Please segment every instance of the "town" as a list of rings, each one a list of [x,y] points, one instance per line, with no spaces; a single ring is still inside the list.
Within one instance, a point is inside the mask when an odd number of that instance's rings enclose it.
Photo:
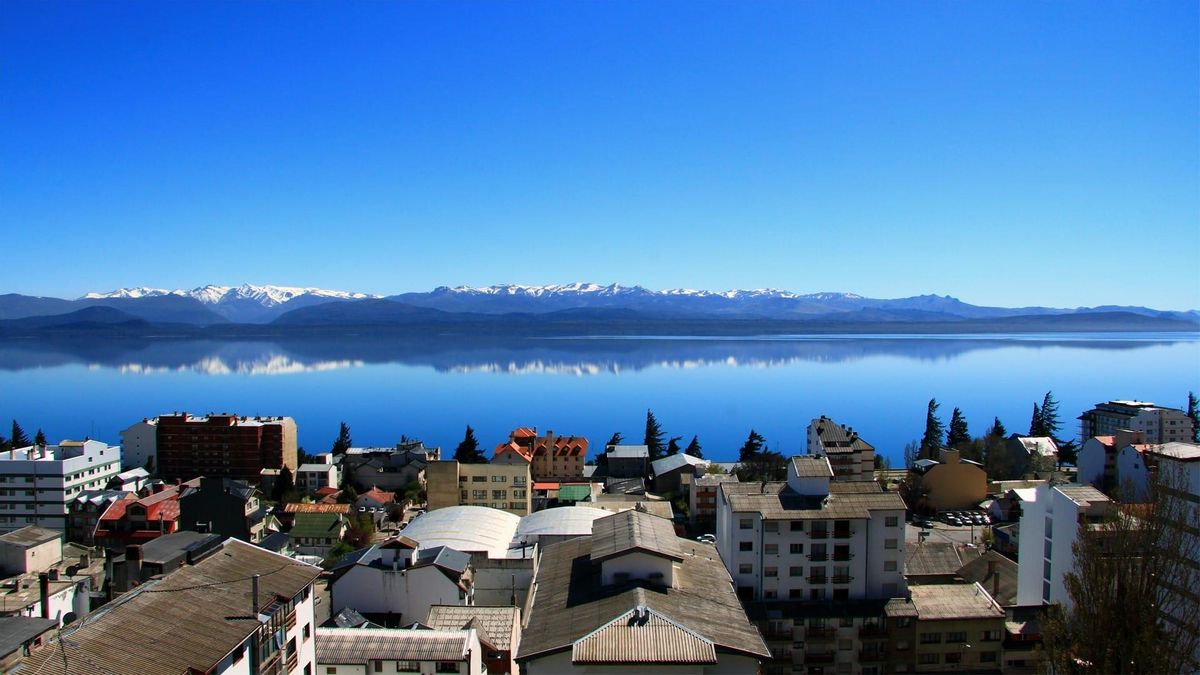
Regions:
[[[1198,668],[1198,623],[1200,460],[1194,397],[1186,411],[1128,399],[1104,402],[1078,415],[1080,444],[1062,440],[1056,405],[1048,393],[1027,434],[1007,434],[998,420],[980,439],[971,439],[957,409],[945,429],[931,400],[926,438],[906,451],[906,467],[892,469],[850,425],[820,415],[807,427],[806,454],[786,458],[770,451],[752,431],[736,463],[705,460],[699,444],[665,443],[652,411],[640,445],[615,436],[597,450],[587,438],[518,426],[487,455],[470,429],[453,454],[404,436],[392,447],[354,447],[345,424],[331,451],[312,455],[299,450],[293,418],[178,411],[138,420],[122,432],[119,446],[95,439],[31,442],[17,423],[0,459],[1,670],[35,673],[531,673],[608,672],[767,673],[1044,672],[1060,659],[1086,659],[1076,615],[1137,610],[1134,603],[1118,608],[1076,607],[1094,595],[1078,591],[1110,575],[1146,596],[1159,643],[1127,647],[1163,652],[1156,663],[1176,673]],[[1117,658],[1148,658],[1117,649]]]

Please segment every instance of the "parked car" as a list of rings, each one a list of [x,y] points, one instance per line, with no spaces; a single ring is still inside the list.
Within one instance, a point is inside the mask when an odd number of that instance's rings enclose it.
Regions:
[[[697,537],[697,541],[713,545],[717,544],[715,535],[711,534],[705,534]]]

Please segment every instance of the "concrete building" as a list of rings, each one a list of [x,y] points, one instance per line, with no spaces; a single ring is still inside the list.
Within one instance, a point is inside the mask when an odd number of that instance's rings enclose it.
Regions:
[[[644,445],[613,445],[607,447],[605,455],[606,469],[606,477],[616,478],[643,479],[650,475],[649,448]]]
[[[1117,473],[1120,483],[1118,495],[1123,502],[1142,502],[1151,497],[1151,486],[1158,478],[1161,468],[1167,472],[1163,480],[1182,483],[1177,491],[1187,495],[1200,495],[1200,473],[1196,470],[1200,465],[1200,444],[1174,442],[1161,445],[1127,445],[1119,451],[1117,461]],[[1192,502],[1200,505],[1200,498]]]
[[[140,585],[81,625],[71,626],[28,656],[22,668],[48,675],[72,675],[82,672],[135,673],[176,673],[313,675],[316,661],[313,583],[322,570],[231,538],[213,555],[162,578]],[[164,639],[164,636],[187,636],[179,639]]]
[[[57,623],[52,620],[28,617],[0,617],[0,673],[18,673],[21,661],[34,649],[50,638],[49,632],[57,627]]]
[[[6,577],[24,574],[45,572],[62,560],[63,535],[61,531],[47,529],[34,526],[28,526],[0,536],[0,574]]]
[[[66,540],[90,545],[94,544],[94,533],[101,517],[115,501],[123,499],[134,499],[138,496],[131,492],[112,490],[86,490],[76,494],[68,504],[68,516],[66,534]]]
[[[1118,430],[1130,430],[1145,433],[1145,443],[1160,444],[1172,442],[1188,442],[1192,440],[1193,422],[1183,410],[1158,406],[1151,402],[1131,400],[1114,400],[1099,404],[1080,415],[1080,438],[1115,435]]]
[[[493,454],[493,463],[511,464],[524,461],[529,464],[533,481],[577,481],[584,478],[583,470],[589,446],[587,438],[576,436],[559,436],[549,429],[543,436],[538,436],[536,428],[521,427],[511,432],[508,441],[497,446]]]
[[[96,440],[75,441],[65,440],[56,445],[23,447],[0,453],[0,532],[7,532],[31,525],[62,531],[66,529],[70,502],[82,491],[103,489],[120,470],[121,449]]]
[[[524,464],[496,464],[492,463],[462,464],[454,460],[430,462],[426,470],[428,510],[463,505],[482,506],[504,510],[519,516],[531,513],[531,479],[529,466]]]
[[[887,661],[891,672],[922,672],[941,671],[991,673],[1001,672],[1003,660],[1003,641],[1006,635],[1005,612],[979,583],[916,585],[910,588],[910,597],[894,599],[888,602],[886,609],[888,628],[891,634],[888,644]]]
[[[685,481],[688,486],[691,481],[705,473],[709,465],[709,461],[679,452],[675,454],[666,456],[652,462],[651,468],[654,491],[661,494],[671,494],[681,498],[686,498],[684,491]]]
[[[1122,448],[1132,445],[1136,448],[1143,448],[1147,445],[1145,432],[1121,429],[1110,435],[1105,435],[1088,438],[1081,446],[1077,458],[1077,473],[1076,480],[1081,483],[1092,485],[1105,492],[1115,492],[1120,484],[1118,476],[1117,456]]]
[[[294,550],[298,555],[315,556],[321,558],[327,557],[331,549],[342,540],[348,527],[347,519],[339,513],[295,513],[294,523],[289,533]]]
[[[280,529],[278,521],[261,502],[261,495],[257,489],[243,481],[218,477],[206,477],[184,484],[179,499],[180,518],[181,528],[206,533],[215,533],[253,543],[259,543],[265,536]]]
[[[179,496],[182,486],[158,484],[145,497],[115,500],[99,518],[92,538],[96,544],[105,548],[123,551],[129,544],[144,544],[158,537],[178,531],[180,516]]]
[[[157,472],[157,418],[145,418],[120,432],[122,455],[122,465],[123,469],[144,468],[152,472]]]
[[[294,482],[297,490],[302,493],[311,494],[322,488],[330,487],[337,488],[340,484],[340,476],[338,467],[333,461],[332,455],[328,453],[317,455],[318,462],[302,464],[296,469]]]
[[[1071,605],[1063,581],[1064,574],[1072,568],[1074,559],[1072,548],[1081,527],[1088,527],[1102,520],[1112,504],[1108,497],[1090,485],[1072,484],[1046,485],[1037,487],[1033,500],[1023,500],[1019,534],[1017,604],[1021,606],[1061,603],[1065,606]]]
[[[734,483],[738,482],[737,476],[723,473],[716,474],[706,473],[691,481],[688,490],[689,519],[692,526],[704,532],[714,532],[716,523],[716,512],[717,494],[721,483],[729,482]]]
[[[297,464],[296,425],[291,417],[248,417],[225,413],[194,417],[185,412],[156,417],[154,473],[167,480],[190,479],[199,476],[232,478],[256,484],[264,468],[282,469],[285,465],[295,472]]]
[[[834,472],[835,479],[860,480],[873,480],[875,476],[875,448],[863,439],[850,427],[846,427],[823,415],[819,418],[813,419],[808,427],[807,436],[807,453],[811,455],[827,457]]]
[[[1048,437],[1036,437],[1022,436],[1014,433],[1005,441],[1004,450],[1008,457],[1009,474],[998,479],[1017,479],[1022,477],[1027,473],[1037,470],[1052,470],[1057,466],[1058,448],[1053,439]]]
[[[942,449],[940,461],[925,459],[917,460],[909,473],[919,483],[923,497],[913,508],[919,511],[936,511],[974,508],[988,496],[988,481],[986,473],[978,462],[962,459],[960,450]]]
[[[479,639],[485,671],[491,675],[514,675],[519,672],[515,658],[520,644],[521,630],[520,608],[514,607],[498,607],[443,605],[436,605],[431,608],[428,616],[423,623],[431,629],[448,631],[461,630],[476,630]]]
[[[98,550],[71,544],[63,545],[61,533],[32,526],[4,535],[0,543],[6,571],[0,581],[0,617],[39,617],[52,620],[59,626],[89,615],[92,604],[92,595],[103,587],[105,579],[104,558]]]
[[[464,675],[482,675],[488,672],[483,663],[480,630],[451,630],[321,627],[316,629],[316,655],[317,671],[323,675],[375,675],[458,673]]]
[[[676,537],[670,522],[643,512],[628,511],[594,521],[592,534],[545,547],[532,587],[528,616],[517,657],[522,672],[534,675],[541,673],[755,673],[770,653],[736,599],[728,574],[712,546]]]

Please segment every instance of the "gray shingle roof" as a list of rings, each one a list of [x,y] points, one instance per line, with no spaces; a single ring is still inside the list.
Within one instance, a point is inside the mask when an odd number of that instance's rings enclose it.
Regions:
[[[693,467],[700,466],[707,466],[710,462],[682,453],[675,454],[666,456],[651,462],[653,474],[657,476],[679,469],[689,465]]]
[[[0,536],[0,542],[25,548],[36,546],[57,539],[62,539],[63,535],[61,531],[47,529],[35,526],[26,526],[16,530]]]
[[[797,475],[802,478],[832,478],[834,474],[828,459],[824,457],[809,455],[803,455],[791,458],[791,461]]]
[[[324,665],[355,664],[367,665],[371,660],[398,661],[463,661],[471,647],[471,631],[455,631],[366,628],[333,628],[319,627],[316,631],[316,652],[317,662]]]
[[[592,522],[591,557],[592,562],[599,562],[635,550],[675,560],[682,560],[683,555],[679,545],[679,540],[670,521],[635,509],[631,509],[620,513],[598,519]]]
[[[822,417],[812,421],[817,425],[817,434],[827,455],[867,450],[874,450],[873,446],[865,441],[855,432],[848,429],[844,426],[826,417]]]
[[[514,607],[465,606],[451,605],[432,605],[425,625],[437,630],[462,630],[469,626],[480,631],[480,639],[500,651],[509,651],[512,647],[512,637],[514,628],[520,621],[520,610]]]
[[[572,661],[576,663],[611,664],[679,663],[714,664],[717,660],[714,643],[658,612],[643,606],[633,608],[575,642],[572,651]]]
[[[831,483],[830,496],[823,498],[800,495],[782,482],[755,483],[722,483],[719,489],[724,493],[734,512],[757,512],[766,520],[814,520],[868,518],[872,510],[905,510],[905,505],[900,496],[893,492],[884,492],[872,481],[854,481],[865,485]]]
[[[915,546],[911,545],[906,548],[905,555],[905,568],[904,572],[906,576],[952,576],[962,567],[963,562],[957,550],[957,544],[950,542],[941,542],[925,541]]]
[[[642,458],[649,459],[649,453],[648,446],[644,445],[615,445],[608,448],[607,453],[610,458],[634,458],[632,459]]]
[[[54,620],[31,617],[13,616],[11,617],[0,617],[0,658],[21,648],[25,643],[58,626]]]

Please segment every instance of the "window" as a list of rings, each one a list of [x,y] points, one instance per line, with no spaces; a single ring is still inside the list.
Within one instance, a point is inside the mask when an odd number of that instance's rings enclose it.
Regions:
[[[753,568],[751,564],[743,563],[739,565],[739,574],[753,574]]]
[[[825,600],[826,596],[825,589],[823,588],[814,588],[810,590],[810,599],[816,601]]]
[[[437,662],[435,669],[435,673],[458,673],[458,662]]]
[[[832,599],[836,601],[841,600],[849,600],[849,589],[843,588],[833,589]]]
[[[803,599],[803,589],[789,589],[789,599]]]
[[[306,624],[303,628],[302,633],[304,641],[311,637],[311,624]]]
[[[739,551],[744,552],[748,552],[753,551],[753,541],[740,541],[739,544]]]
[[[420,661],[396,661],[396,672],[407,672],[420,673]]]
[[[891,572],[897,571],[897,561],[894,560],[884,561],[884,571]]]
[[[898,540],[894,538],[885,539],[885,549],[893,550],[898,548]]]
[[[487,499],[487,490],[472,490],[472,498],[478,500],[482,500]]]
[[[988,631],[982,631],[982,641],[989,642],[995,642],[1001,640],[1001,632],[997,630],[992,630]]]
[[[778,571],[776,567],[766,567],[764,570],[764,577],[778,577]]]
[[[745,530],[753,529],[753,522],[751,518],[741,518],[739,522],[739,528]]]
[[[959,651],[945,654],[945,662],[948,664],[956,664],[961,663],[962,655]]]
[[[1051,562],[1046,559],[1043,563],[1043,579],[1049,579],[1051,575]]]
[[[373,660],[373,668],[374,672],[382,672],[382,667],[383,665],[381,660]]]
[[[777,599],[777,592],[774,590],[764,590],[764,599],[769,600]]]
[[[502,475],[491,475],[491,481],[494,482],[502,483],[506,482],[506,477]]]
[[[966,633],[960,631],[946,632],[946,643],[962,643],[966,641]]]
[[[799,566],[791,566],[789,569],[789,576],[794,577],[804,577],[803,570],[804,568]]]
[[[485,476],[472,476],[471,478],[472,482],[487,482],[487,477]]]
[[[919,655],[919,663],[923,665],[938,664],[940,655],[936,653],[923,653]]]
[[[507,490],[492,490],[492,499],[500,500],[503,499],[507,499]]]
[[[991,651],[985,652],[980,652],[980,661],[984,663],[992,663],[997,661],[997,652]]]
[[[328,666],[325,670],[326,675],[336,675],[337,671],[337,668],[332,666]]]
[[[770,521],[768,522],[764,522],[763,528],[765,532],[778,532],[778,522],[774,521]]]
[[[778,552],[778,544],[764,544],[764,553],[768,555],[776,555]]]
[[[898,516],[887,516],[885,519],[885,527],[898,527]]]
[[[938,644],[942,642],[942,634],[939,632],[932,632],[930,633],[922,633],[920,636],[920,640],[921,644]]]
[[[1044,541],[1044,558],[1048,560],[1052,558],[1052,542],[1048,539]]]
[[[803,531],[803,521],[797,521],[790,521],[790,530],[794,532]]]
[[[804,545],[801,543],[791,543],[790,546],[790,553],[795,555],[798,554],[803,554],[804,550]]]

